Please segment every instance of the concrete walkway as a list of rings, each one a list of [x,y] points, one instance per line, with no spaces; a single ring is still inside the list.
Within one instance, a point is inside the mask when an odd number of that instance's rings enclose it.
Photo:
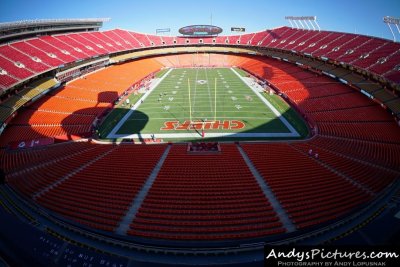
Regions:
[[[273,208],[285,228],[286,228],[287,232],[293,232],[297,229],[289,217],[289,216],[281,205],[268,185],[264,179],[255,167],[247,155],[241,147],[238,144],[237,147],[244,160],[255,178],[261,189]]]
[[[165,160],[168,154],[171,147],[169,144],[160,159],[151,173],[143,186],[132,202],[127,212],[120,222],[118,227],[115,231],[116,234],[122,235],[126,235],[129,229],[130,225],[134,219],[139,209],[147,195],[155,180],[159,172],[160,171]]]

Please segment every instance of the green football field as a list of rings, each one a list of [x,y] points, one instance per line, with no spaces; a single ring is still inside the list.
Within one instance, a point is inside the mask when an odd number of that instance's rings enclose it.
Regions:
[[[109,116],[118,119],[106,120],[102,126],[108,129],[106,134],[107,138],[132,138],[136,139],[145,138],[150,138],[154,135],[157,139],[183,141],[201,139],[203,134],[205,138],[238,139],[299,138],[302,133],[296,127],[298,120],[286,119],[288,110],[268,101],[271,96],[266,95],[250,78],[242,77],[246,74],[241,70],[229,68],[183,68],[164,71],[161,78],[156,79],[158,84],[139,97],[135,97],[136,104],[128,110],[119,108],[115,109]]]

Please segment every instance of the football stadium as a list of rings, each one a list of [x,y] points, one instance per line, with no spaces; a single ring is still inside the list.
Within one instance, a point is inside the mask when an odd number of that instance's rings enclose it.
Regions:
[[[244,27],[223,28],[205,19],[199,24],[181,23],[175,35],[167,26],[152,32],[140,32],[133,23],[130,29],[113,28],[103,29],[110,22],[109,18],[75,18],[32,19],[0,22],[0,266],[265,266],[265,247],[399,246],[400,231],[400,19],[388,16],[376,18],[376,23],[386,24],[389,38],[358,33],[322,28],[323,18],[301,14],[285,17],[286,25],[249,31]]]

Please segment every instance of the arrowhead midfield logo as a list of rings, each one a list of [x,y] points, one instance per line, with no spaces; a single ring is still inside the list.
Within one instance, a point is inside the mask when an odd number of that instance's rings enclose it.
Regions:
[[[205,80],[197,80],[196,82],[201,85],[203,85],[207,83],[207,81]]]
[[[195,129],[202,130],[200,129],[209,130],[219,130],[217,129],[226,130],[237,130],[244,129],[245,127],[245,123],[241,121],[237,120],[226,120],[222,121],[218,120],[216,121],[204,122],[204,123],[200,121],[199,122],[195,124],[191,124],[189,120],[188,120],[181,123],[178,121],[166,121],[164,122],[164,126],[159,129],[162,131],[185,130]]]

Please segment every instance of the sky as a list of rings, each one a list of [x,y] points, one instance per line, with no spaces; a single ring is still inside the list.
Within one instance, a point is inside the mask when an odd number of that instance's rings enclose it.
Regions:
[[[145,33],[155,34],[156,29],[165,28],[170,28],[171,32],[166,35],[177,35],[180,27],[197,24],[210,24],[212,18],[212,24],[221,27],[223,31],[222,35],[236,34],[230,31],[231,27],[245,27],[247,32],[255,32],[282,26],[290,26],[289,22],[285,20],[285,16],[317,16],[317,22],[323,30],[346,32],[375,36],[393,40],[392,35],[387,25],[383,23],[383,16],[400,17],[400,0],[296,0],[199,0],[195,1],[189,0],[96,0],[68,0],[64,1],[50,0],[0,0],[0,22],[5,22],[35,19],[72,18],[111,18],[111,21],[105,23],[102,30],[120,28]],[[398,41],[400,36],[395,27],[393,27]]]

